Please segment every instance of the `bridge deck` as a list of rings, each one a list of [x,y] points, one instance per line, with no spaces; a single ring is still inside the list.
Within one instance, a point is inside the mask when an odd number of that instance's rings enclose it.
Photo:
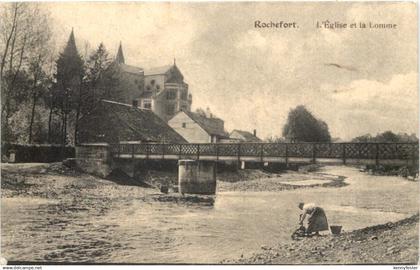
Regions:
[[[111,153],[114,158],[127,159],[146,159],[161,160],[165,159],[169,160],[190,159],[202,160],[223,161],[273,162],[288,163],[312,163],[337,164],[341,163],[348,164],[383,164],[410,165],[418,163],[418,144],[414,143],[233,143],[227,144],[223,143],[213,144],[167,144],[145,143],[122,143],[111,146]]]

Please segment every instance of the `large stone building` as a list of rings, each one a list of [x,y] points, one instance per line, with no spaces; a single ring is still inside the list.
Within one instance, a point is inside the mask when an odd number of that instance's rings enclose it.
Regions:
[[[144,70],[139,67],[128,65],[125,63],[125,59],[123,53],[121,44],[120,44],[116,58],[114,62],[111,66],[115,75],[118,76],[118,85],[115,90],[119,93],[113,96],[113,100],[123,103],[130,104],[135,100],[143,93],[144,89]]]
[[[120,83],[122,88],[124,88],[124,92],[117,101],[130,104],[134,101],[139,108],[153,111],[157,115],[166,122],[174,116],[178,112],[182,110],[187,111],[191,111],[192,95],[189,93],[188,84],[184,82],[184,78],[181,72],[175,62],[171,65],[145,70],[139,67],[132,66],[126,64],[121,44],[120,44],[114,65],[119,69]]]

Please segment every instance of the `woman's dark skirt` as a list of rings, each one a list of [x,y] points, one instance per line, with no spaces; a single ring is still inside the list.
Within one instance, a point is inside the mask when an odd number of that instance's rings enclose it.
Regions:
[[[308,233],[323,231],[327,230],[329,229],[326,215],[323,209],[317,206],[311,215],[308,219],[308,223],[307,232]]]

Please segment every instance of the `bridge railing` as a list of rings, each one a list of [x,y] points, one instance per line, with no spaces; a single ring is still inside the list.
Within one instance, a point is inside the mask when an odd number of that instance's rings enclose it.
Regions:
[[[149,143],[119,143],[111,146],[111,151],[114,156],[129,155],[144,155],[146,158],[153,155],[174,155],[179,157],[200,158],[200,156],[213,156],[217,159],[220,157],[259,157],[262,159],[266,157],[299,158],[310,158],[314,159],[325,158],[341,159],[345,161],[347,159],[371,159],[382,160],[387,159],[410,160],[417,160],[419,147],[417,143],[217,143],[195,144],[171,144]]]

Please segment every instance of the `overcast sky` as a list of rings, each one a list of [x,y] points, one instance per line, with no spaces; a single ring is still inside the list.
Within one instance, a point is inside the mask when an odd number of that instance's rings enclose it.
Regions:
[[[347,139],[367,133],[374,134],[388,130],[397,132],[418,133],[417,54],[417,29],[416,6],[411,3],[272,3],[51,3],[45,4],[55,22],[54,29],[58,47],[62,48],[73,26],[81,54],[86,40],[94,48],[102,41],[111,53],[115,54],[120,40],[123,45],[126,63],[145,68],[170,64],[175,57],[193,96],[193,108],[209,106],[213,113],[224,120],[226,129],[256,130],[261,138],[280,135],[290,109],[300,104],[304,105],[318,117],[328,123],[332,137]],[[316,21],[326,21],[349,23],[357,22],[390,23],[397,24],[397,29],[316,29]],[[296,22],[299,28],[291,29],[254,29],[254,20]]]

